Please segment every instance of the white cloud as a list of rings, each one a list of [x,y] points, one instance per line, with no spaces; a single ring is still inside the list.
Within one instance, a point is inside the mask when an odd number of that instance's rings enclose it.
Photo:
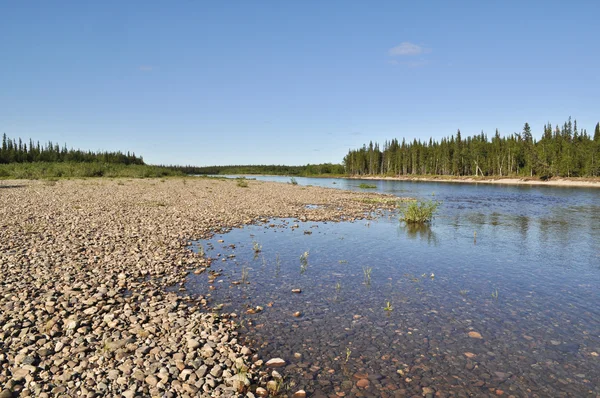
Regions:
[[[392,48],[387,52],[391,56],[409,56],[421,54],[428,52],[428,50],[418,45],[408,42],[402,42],[397,46]]]

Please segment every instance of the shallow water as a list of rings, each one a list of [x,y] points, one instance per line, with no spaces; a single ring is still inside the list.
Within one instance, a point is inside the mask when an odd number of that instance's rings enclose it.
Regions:
[[[223,270],[211,284],[207,274],[191,275],[186,286],[191,293],[211,295],[213,304],[224,304],[223,311],[238,313],[244,334],[258,349],[263,360],[278,356],[286,360],[284,388],[294,391],[302,387],[312,396],[330,395],[361,396],[427,395],[454,396],[512,394],[516,396],[583,396],[600,394],[600,205],[599,193],[593,190],[381,181],[378,190],[404,196],[426,197],[432,194],[443,203],[436,219],[430,228],[412,229],[400,223],[393,212],[375,221],[347,223],[303,223],[292,220],[274,220],[262,226],[249,226],[199,243],[213,260],[212,271]],[[335,186],[346,188],[347,180],[337,180]],[[259,306],[264,309],[252,315],[246,312]]]

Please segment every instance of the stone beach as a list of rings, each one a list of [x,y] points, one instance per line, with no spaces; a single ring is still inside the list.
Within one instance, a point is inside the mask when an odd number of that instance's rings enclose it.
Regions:
[[[188,249],[189,242],[247,224],[262,223],[273,217],[294,218],[304,221],[332,221],[362,218],[378,208],[393,203],[377,199],[386,195],[254,181],[248,181],[248,188],[238,186],[234,180],[196,178],[139,179],[103,179],[44,181],[0,181],[0,397],[25,396],[112,396],[135,397],[255,396],[269,391],[269,382],[273,382],[272,370],[264,365],[269,359],[244,344],[244,337],[236,331],[236,314],[218,313],[210,296],[187,296],[183,286],[188,274],[210,268],[210,261]],[[176,285],[178,294],[165,289]]]

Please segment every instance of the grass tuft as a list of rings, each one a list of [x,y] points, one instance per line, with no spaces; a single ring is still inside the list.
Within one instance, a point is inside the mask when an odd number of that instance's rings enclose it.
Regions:
[[[433,219],[441,202],[428,200],[429,201],[418,200],[409,203],[400,209],[400,220],[410,224],[421,224],[430,223]]]
[[[247,178],[241,177],[240,178],[236,178],[236,183],[238,187],[246,188],[249,187],[248,183],[246,179]]]

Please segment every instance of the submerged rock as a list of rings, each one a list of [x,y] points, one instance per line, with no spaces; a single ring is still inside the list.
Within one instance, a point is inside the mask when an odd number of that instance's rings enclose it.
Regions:
[[[280,358],[275,358],[268,360],[265,365],[268,367],[275,368],[277,368],[285,366],[286,362],[286,361]]]

